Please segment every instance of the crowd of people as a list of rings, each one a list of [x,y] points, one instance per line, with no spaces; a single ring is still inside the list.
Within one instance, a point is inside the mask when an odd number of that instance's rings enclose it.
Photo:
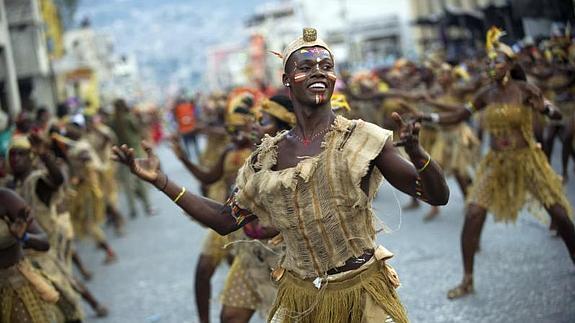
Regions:
[[[336,69],[333,53],[311,27],[276,55],[282,60],[284,72],[280,90],[257,85],[199,96],[193,100],[178,97],[164,111],[174,123],[172,135],[166,137],[174,156],[201,184],[200,197],[164,174],[153,146],[163,141],[162,114],[138,112],[122,99],[115,100],[111,113],[102,108],[96,115],[85,115],[79,105],[62,103],[55,118],[45,109],[38,109],[34,119],[27,113],[3,123],[0,174],[0,256],[0,322],[78,322],[85,319],[80,300],[86,301],[100,317],[109,313],[82,282],[93,276],[75,249],[75,239],[91,238],[105,254],[104,262],[109,265],[119,260],[102,227],[107,222],[118,236],[125,234],[125,214],[118,204],[118,186],[127,200],[127,212],[132,219],[140,213],[136,201],[141,201],[143,214],[155,215],[148,198],[148,188],[153,185],[207,230],[195,272],[195,298],[200,323],[210,322],[211,279],[218,265],[230,264],[221,298],[221,322],[248,322],[257,311],[272,322],[408,322],[408,316],[395,290],[400,284],[395,270],[386,262],[394,254],[377,243],[376,234],[382,230],[371,207],[382,179],[413,199],[405,210],[421,207],[420,200],[431,207],[424,220],[435,220],[451,195],[444,176],[453,176],[466,201],[465,220],[461,235],[463,281],[446,293],[451,300],[473,293],[474,256],[480,247],[480,236],[488,211],[497,221],[514,222],[525,205],[564,241],[571,259],[575,262],[575,231],[572,220],[572,208],[561,185],[569,180],[569,160],[575,160],[575,44],[568,33],[537,42],[524,42],[511,48],[500,40],[504,33],[496,28],[489,29],[484,54],[456,62],[447,62],[440,50],[427,54],[419,63],[400,58],[393,66],[352,74]],[[549,163],[556,139],[562,140],[562,176],[557,175]],[[74,264],[83,279],[74,276]]]

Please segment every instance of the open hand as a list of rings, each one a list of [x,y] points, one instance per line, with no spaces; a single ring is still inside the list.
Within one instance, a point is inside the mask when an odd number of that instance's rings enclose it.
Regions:
[[[399,136],[399,140],[393,143],[395,147],[403,146],[407,150],[413,149],[419,147],[419,139],[420,123],[416,119],[406,122],[398,113],[394,112],[391,117],[396,124],[398,130]]]
[[[28,228],[32,223],[33,219],[30,215],[30,209],[26,207],[21,210],[17,217],[10,222],[10,231],[13,236],[19,240],[21,240],[26,232]]]
[[[145,150],[147,157],[145,158],[135,158],[135,153],[133,148],[129,147],[125,144],[119,147],[115,146],[112,147],[113,153],[112,159],[129,167],[131,172],[145,181],[152,182],[156,180],[160,171],[160,161],[153,151],[151,145],[145,141],[142,141],[141,146]]]

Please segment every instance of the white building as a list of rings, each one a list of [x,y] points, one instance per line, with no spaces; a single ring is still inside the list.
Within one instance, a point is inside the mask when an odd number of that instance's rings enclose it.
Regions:
[[[14,61],[6,12],[6,8],[3,0],[0,0],[0,80],[2,83],[2,88],[0,88],[0,107],[13,116],[17,115],[20,111],[20,97],[15,65]]]
[[[409,27],[409,20],[411,16],[408,0],[383,1],[379,0],[328,0],[320,1],[288,0],[277,2],[270,2],[258,8],[252,17],[246,23],[248,33],[252,35],[257,34],[261,35],[265,38],[267,49],[281,52],[290,41],[301,34],[303,27],[313,27],[317,29],[320,37],[326,41],[334,53],[335,58],[339,67],[353,70],[366,69],[391,63],[398,56],[412,56],[415,49],[412,43]],[[281,60],[269,55],[267,61],[269,81],[274,85],[280,85],[281,79]]]
[[[41,105],[53,110],[56,102],[53,74],[51,70],[42,18],[38,0],[3,0],[4,10],[10,38],[15,69],[19,85],[21,104],[22,108],[32,109]]]
[[[249,63],[248,58],[249,57],[247,39],[245,44],[241,43],[233,43],[223,44],[208,49],[207,54],[207,63],[205,79],[207,85],[210,90],[225,90],[235,86],[245,85],[249,82],[247,67]]]
[[[65,54],[63,58],[55,62],[54,67],[57,73],[63,77],[65,86],[63,96],[67,98],[72,97],[80,98],[86,105],[85,107],[88,113],[93,113],[107,102],[101,100],[112,96],[112,93],[105,93],[114,90],[114,71],[115,65],[112,40],[108,35],[96,32],[87,25],[80,28],[70,30],[65,32],[64,37],[64,42]]]

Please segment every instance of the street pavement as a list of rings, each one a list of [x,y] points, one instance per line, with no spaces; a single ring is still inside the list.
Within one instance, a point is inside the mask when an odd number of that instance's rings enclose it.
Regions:
[[[551,236],[546,223],[541,223],[525,211],[515,224],[495,223],[489,216],[482,235],[481,249],[476,258],[475,283],[476,294],[452,302],[446,298],[446,291],[459,282],[462,272],[459,237],[463,221],[463,199],[454,181],[450,179],[451,197],[448,205],[442,209],[440,217],[426,224],[421,220],[429,207],[423,206],[417,211],[402,212],[400,207],[410,199],[387,184],[383,184],[374,205],[378,217],[386,224],[389,232],[378,234],[378,241],[396,254],[391,263],[399,273],[402,284],[399,293],[412,322],[575,322],[575,269],[561,240]],[[119,261],[112,265],[102,265],[104,255],[89,241],[80,242],[79,252],[95,275],[87,284],[92,291],[110,310],[109,318],[97,319],[86,306],[87,322],[107,323],[198,322],[193,290],[195,268],[206,230],[191,220],[164,195],[150,187],[150,198],[158,214],[151,217],[144,215],[127,222],[127,235],[116,238],[111,229],[107,230],[110,243],[119,253]],[[192,178],[166,147],[158,148],[163,168],[171,179],[197,193],[199,183]],[[218,298],[229,266],[223,265],[217,271],[213,279],[213,305],[211,309],[212,322],[219,322],[220,303]],[[575,179],[565,188],[571,203],[575,203]],[[251,322],[265,322],[260,317],[254,317]],[[558,163],[559,157],[556,153],[553,164]]]

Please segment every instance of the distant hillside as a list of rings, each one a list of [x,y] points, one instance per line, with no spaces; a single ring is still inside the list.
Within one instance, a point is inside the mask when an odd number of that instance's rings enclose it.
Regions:
[[[86,17],[91,20],[93,28],[110,34],[114,40],[116,52],[135,54],[145,75],[149,75],[162,85],[176,78],[188,83],[196,82],[200,79],[205,67],[205,48],[215,44],[242,39],[243,23],[249,15],[253,13],[256,6],[269,0],[150,0],[111,0],[103,1],[81,0],[76,11],[76,22]]]

